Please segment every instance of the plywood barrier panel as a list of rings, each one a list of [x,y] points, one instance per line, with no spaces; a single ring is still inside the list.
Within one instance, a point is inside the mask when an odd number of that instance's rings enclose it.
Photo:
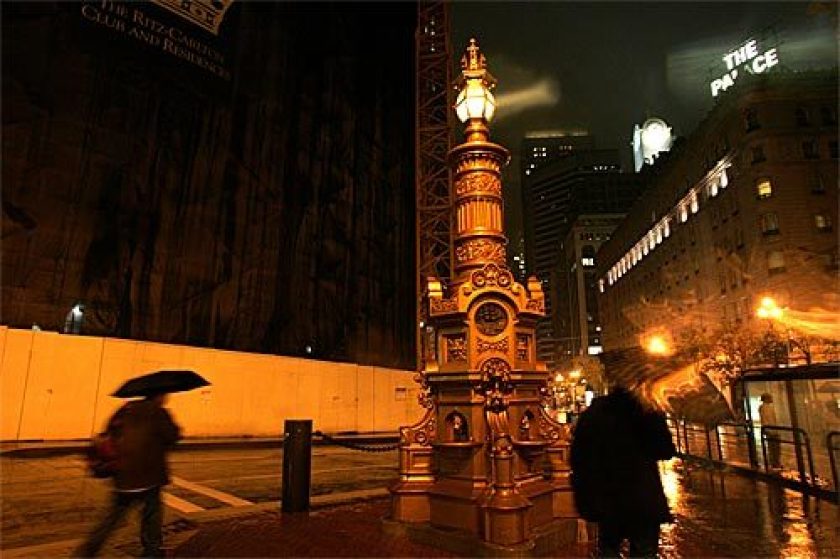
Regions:
[[[326,432],[349,431],[395,431],[399,426],[416,421],[422,412],[417,404],[413,372],[289,357],[170,345],[113,338],[61,335],[54,332],[38,332],[3,328],[0,332],[3,341],[0,377],[2,392],[2,436],[3,440],[30,439],[69,439],[86,438],[103,429],[110,417],[125,401],[111,396],[125,381],[136,376],[163,369],[193,369],[211,382],[210,386],[170,396],[168,406],[187,436],[279,436],[285,419],[312,418],[315,428]]]
[[[0,405],[0,440],[18,440],[22,406],[24,401],[24,392],[28,374],[30,353],[34,331],[3,328],[3,344],[2,362],[0,366],[0,394],[2,394],[2,405]]]
[[[92,405],[96,392],[96,376],[90,372],[97,371],[102,355],[103,338],[82,336],[67,336],[52,332],[35,332],[33,336],[32,351],[23,403],[20,438],[29,440],[74,439],[88,436],[92,425],[94,410]]]

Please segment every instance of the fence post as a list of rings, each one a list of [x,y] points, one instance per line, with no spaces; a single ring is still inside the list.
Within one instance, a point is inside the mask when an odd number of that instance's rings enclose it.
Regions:
[[[709,462],[713,462],[712,452],[711,441],[710,429],[708,425],[704,425],[706,442],[707,456]]]
[[[794,427],[792,430],[797,467],[800,477],[800,481],[807,486],[807,481],[804,460],[802,452],[800,435],[802,431],[798,427]]]
[[[286,512],[303,512],[309,510],[310,502],[312,427],[312,420],[285,420],[284,429],[281,511]]]
[[[840,449],[840,447],[836,447],[833,443],[835,438],[840,434],[838,431],[831,431],[826,437],[826,447],[828,451],[831,470],[833,478],[833,486],[835,494],[836,495],[838,504],[840,504],[840,474],[838,474],[838,469],[835,454],[835,450]]]
[[[763,462],[763,468],[765,472],[768,470],[767,446],[766,441],[766,427],[762,425],[760,433],[761,439],[762,450]]]
[[[748,455],[751,467],[755,469],[759,468],[758,458],[754,435],[755,435],[754,427],[752,421],[747,421],[744,425],[745,434],[747,435],[747,441]]]

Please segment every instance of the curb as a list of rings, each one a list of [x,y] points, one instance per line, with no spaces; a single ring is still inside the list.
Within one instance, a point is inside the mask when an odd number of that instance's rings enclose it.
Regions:
[[[62,443],[15,443],[22,445],[4,449],[0,448],[0,456],[12,458],[41,458],[84,454],[90,446],[90,440],[79,440]],[[173,452],[226,449],[226,450],[270,448],[283,448],[283,439],[279,438],[253,439],[244,438],[240,439],[221,440],[189,439],[182,441],[173,448]],[[359,444],[372,444],[395,443],[399,441],[399,435],[393,432],[388,432],[379,434],[348,434],[330,435],[332,439],[341,442],[351,442]],[[313,446],[338,446],[319,437],[313,437]]]

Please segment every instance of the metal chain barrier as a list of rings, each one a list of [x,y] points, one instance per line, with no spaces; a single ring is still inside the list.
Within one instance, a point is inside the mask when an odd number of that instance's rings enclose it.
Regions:
[[[356,450],[366,452],[386,452],[398,449],[401,446],[399,442],[392,444],[379,444],[369,445],[336,439],[320,431],[316,431],[312,434],[320,437],[324,440],[333,444],[347,448],[352,450]]]

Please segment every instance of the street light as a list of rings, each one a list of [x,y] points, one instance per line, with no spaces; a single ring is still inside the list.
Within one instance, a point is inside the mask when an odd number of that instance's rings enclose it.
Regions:
[[[463,69],[455,85],[459,91],[455,105],[456,114],[461,122],[467,124],[466,133],[468,142],[473,141],[486,141],[488,136],[487,123],[493,118],[496,106],[496,101],[492,91],[496,84],[496,80],[486,68],[486,60],[476,43],[475,39],[470,39],[470,43],[466,50],[461,62]]]
[[[81,330],[84,319],[84,313],[85,309],[84,305],[80,302],[75,304],[67,314],[65,320],[64,333],[69,334],[79,334]]]
[[[780,320],[784,312],[782,308],[780,308],[772,297],[767,296],[762,298],[760,305],[756,310],[756,314],[759,318],[766,319]]]
[[[648,353],[659,356],[665,356],[671,354],[673,351],[663,335],[653,335],[646,341],[645,348]]]

